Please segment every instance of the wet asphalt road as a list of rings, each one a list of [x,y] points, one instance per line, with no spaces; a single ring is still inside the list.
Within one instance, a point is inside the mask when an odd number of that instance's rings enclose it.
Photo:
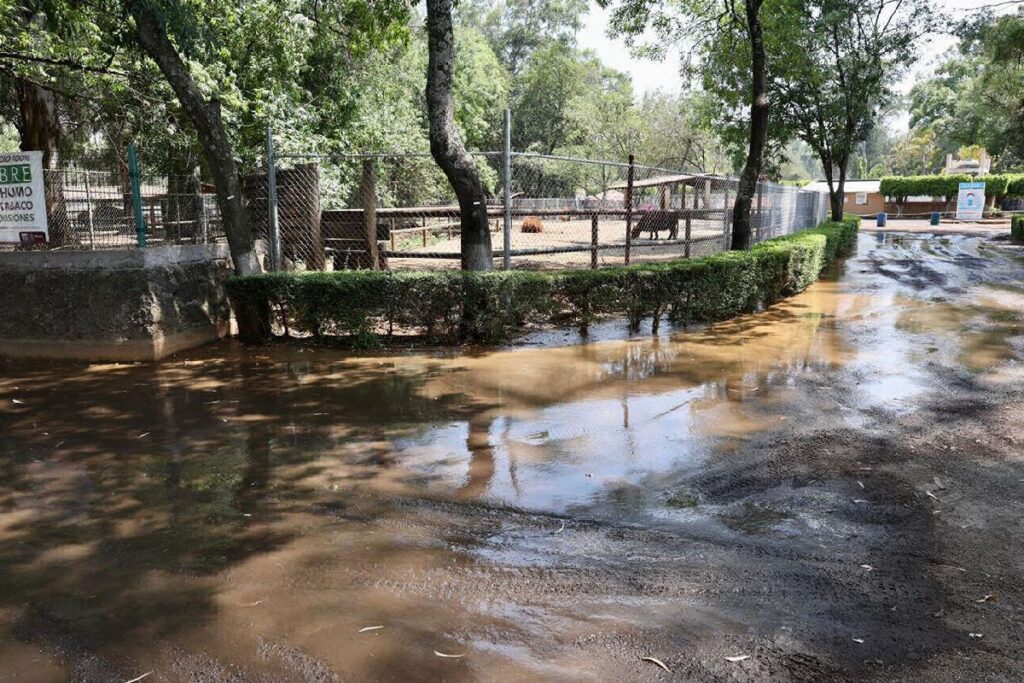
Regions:
[[[761,313],[706,328],[624,339],[616,322],[600,326],[591,344],[546,331],[511,349],[359,358],[324,350],[284,347],[252,351],[227,344],[157,365],[0,364],[0,681],[167,681],[868,680],[1008,681],[1024,679],[1024,596],[1019,579],[1024,561],[1024,251],[985,237],[865,234],[856,255],[812,290]]]

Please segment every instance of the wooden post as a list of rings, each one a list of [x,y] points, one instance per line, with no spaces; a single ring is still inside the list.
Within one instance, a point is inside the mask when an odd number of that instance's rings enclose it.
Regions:
[[[598,216],[596,213],[591,216],[591,269],[597,269],[598,265]]]
[[[634,155],[630,154],[628,158],[627,185],[625,198],[626,220],[626,236],[624,258],[625,265],[629,265],[631,255],[632,229],[633,195],[634,173]]]
[[[396,251],[396,242],[395,233],[393,228],[390,233],[390,247],[392,252]]]
[[[155,210],[155,201],[150,198],[149,205],[149,224],[154,231],[156,229]],[[166,237],[166,228],[165,230],[165,239]]]
[[[380,266],[379,259],[379,248],[377,238],[376,196],[374,166],[372,158],[363,159],[362,165],[361,192],[368,254],[371,269],[378,270]]]
[[[428,241],[427,230],[425,226],[422,230],[422,247],[426,247],[428,243]]]

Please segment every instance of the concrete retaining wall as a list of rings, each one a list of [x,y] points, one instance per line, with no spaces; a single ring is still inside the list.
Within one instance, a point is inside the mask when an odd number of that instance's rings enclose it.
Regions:
[[[222,284],[230,272],[226,245],[186,245],[123,251],[52,251],[0,253],[0,356],[124,361],[157,360],[175,352],[217,340],[229,333],[230,309]]]

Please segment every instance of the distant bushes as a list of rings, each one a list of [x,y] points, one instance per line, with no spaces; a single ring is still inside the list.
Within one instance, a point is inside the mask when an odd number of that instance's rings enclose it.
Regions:
[[[1011,225],[1011,240],[1020,244],[1024,244],[1024,215],[1017,215],[1012,218]]]
[[[744,252],[726,252],[706,257],[598,270],[569,270],[554,272],[507,271],[480,273],[457,271],[423,272],[347,271],[328,273],[273,273],[233,278],[226,283],[233,302],[269,307],[286,328],[319,337],[348,337],[358,347],[380,346],[383,337],[398,331],[421,334],[434,343],[502,343],[530,323],[571,323],[584,334],[595,317],[610,315],[624,316],[632,333],[638,330],[643,320],[650,318],[655,332],[664,318],[676,323],[719,320],[753,310],[805,289],[840,255],[849,252],[855,243],[859,219],[849,218],[840,223],[826,222],[817,228],[766,242]]]

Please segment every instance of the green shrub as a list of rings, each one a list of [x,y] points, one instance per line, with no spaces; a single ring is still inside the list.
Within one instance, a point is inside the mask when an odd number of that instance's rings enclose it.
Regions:
[[[1008,174],[1007,177],[1008,181],[1007,185],[1006,196],[1020,198],[1024,198],[1024,174]]]
[[[949,175],[898,176],[890,176],[882,178],[880,182],[880,192],[883,196],[897,198],[905,198],[911,196],[940,196],[950,200],[958,194],[960,182],[973,182],[973,177],[967,174],[951,174]]]
[[[1011,221],[1011,238],[1015,243],[1024,244],[1024,215],[1015,215]]]
[[[880,182],[880,192],[883,196],[901,199],[911,196],[940,196],[951,201],[958,193],[960,182],[986,182],[986,195],[992,197],[1024,197],[1024,174],[990,174],[976,178],[968,174],[909,176],[890,176],[882,178]]]
[[[768,241],[744,252],[726,252],[701,258],[596,270],[541,272],[504,271],[483,273],[454,271],[426,272],[346,271],[327,273],[274,273],[231,278],[226,285],[233,302],[268,302],[286,328],[318,336],[346,337],[359,347],[380,346],[382,336],[399,329],[418,332],[434,342],[453,344],[461,342],[497,343],[508,339],[528,324],[570,320],[584,335],[596,316],[624,315],[632,333],[649,317],[655,333],[664,317],[681,324],[719,320],[759,308],[807,288],[837,257],[852,251],[860,219],[846,216],[842,222],[827,222],[811,230]]]

